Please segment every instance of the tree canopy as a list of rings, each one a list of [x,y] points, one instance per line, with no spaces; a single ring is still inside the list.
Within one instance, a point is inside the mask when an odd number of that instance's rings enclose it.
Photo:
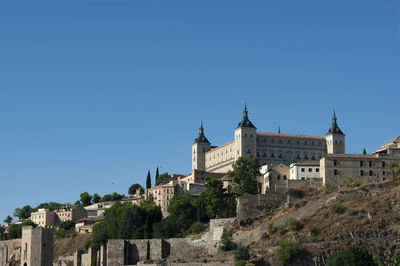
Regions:
[[[4,222],[8,224],[12,222],[13,218],[12,217],[8,215],[4,220]]]
[[[338,253],[332,255],[328,257],[326,264],[328,266],[344,266],[359,265],[372,266],[377,265],[374,261],[373,257],[368,251],[365,247],[351,246],[346,249]]]
[[[162,180],[167,179],[171,176],[166,172],[160,175],[156,178],[156,185],[159,185]]]
[[[21,208],[16,208],[13,215],[19,218],[19,220],[24,220],[30,218],[31,214],[31,213],[33,210],[33,209],[30,205],[26,205]]]
[[[83,206],[84,207],[92,204],[92,197],[88,192],[84,192],[80,194],[80,198],[81,206]]]
[[[249,154],[245,157],[240,157],[233,165],[233,170],[227,174],[233,179],[233,183],[232,192],[239,195],[252,194],[258,194],[257,187],[257,176],[260,175],[260,166],[257,158]]]
[[[136,183],[136,184],[131,185],[128,190],[128,194],[133,195],[137,193],[135,192],[139,189],[142,193],[144,191],[143,187],[139,184]]]
[[[146,189],[150,189],[151,187],[151,179],[150,170],[148,170],[146,181]]]
[[[100,200],[99,202],[116,201],[120,200],[126,197],[125,196],[124,194],[119,194],[116,192],[111,193],[113,194],[107,194],[103,195],[103,196]]]

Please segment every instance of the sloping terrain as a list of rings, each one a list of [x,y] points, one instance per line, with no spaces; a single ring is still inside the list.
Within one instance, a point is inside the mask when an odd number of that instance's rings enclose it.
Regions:
[[[74,237],[60,238],[55,238],[54,241],[53,257],[53,261],[57,260],[58,257],[62,256],[73,255],[75,251],[79,249],[83,250],[85,242],[90,241],[91,239],[91,234],[79,234]]]
[[[276,248],[280,241],[284,239],[298,240],[307,250],[299,261],[293,261],[293,265],[299,264],[310,265],[317,261],[323,262],[329,254],[343,248],[345,246],[353,243],[366,243],[370,249],[370,252],[379,256],[381,261],[387,264],[392,256],[400,253],[400,187],[390,182],[385,183],[369,184],[358,187],[342,188],[337,191],[326,192],[322,191],[309,197],[307,195],[289,208],[283,208],[247,226],[234,228],[234,240],[237,244],[250,246],[251,260],[261,265],[279,265],[276,255]],[[294,229],[286,224],[287,219],[292,217],[296,219],[299,228]]]

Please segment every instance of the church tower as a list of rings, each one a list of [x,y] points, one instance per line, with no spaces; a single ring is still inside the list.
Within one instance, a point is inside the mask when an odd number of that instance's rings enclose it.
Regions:
[[[326,135],[325,135],[327,147],[327,153],[330,154],[344,154],[345,152],[345,135],[338,126],[337,124],[337,120],[335,110],[333,112],[332,124]]]
[[[201,120],[201,124],[199,130],[199,134],[198,136],[195,140],[192,146],[192,170],[204,170],[206,169],[205,158],[205,153],[211,149],[211,144],[205,136],[202,122]]]
[[[248,113],[246,104],[245,102],[242,121],[238,123],[237,129],[236,127],[235,132],[235,161],[240,157],[244,157],[248,154],[253,154],[251,155],[256,156],[256,128],[248,118]]]

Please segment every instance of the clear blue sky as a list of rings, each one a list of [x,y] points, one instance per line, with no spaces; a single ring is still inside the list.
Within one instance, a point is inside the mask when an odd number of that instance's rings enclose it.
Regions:
[[[203,118],[206,135],[214,146],[233,140],[233,131],[242,116],[243,102],[247,100],[250,118],[260,131],[275,132],[280,124],[283,133],[324,135],[330,126],[332,111],[336,107],[339,126],[347,135],[347,153],[360,153],[364,147],[370,152],[385,142],[399,135],[400,63],[400,6],[397,0],[323,1],[240,1],[64,0],[32,1],[4,0],[0,5],[0,222],[17,207],[27,204],[34,206],[46,201],[75,202],[83,191],[102,194],[116,192],[126,194],[129,186],[137,182],[144,185],[147,169],[151,170],[153,178],[156,166],[163,172],[188,174],[191,168],[191,145],[198,132],[199,123]]]

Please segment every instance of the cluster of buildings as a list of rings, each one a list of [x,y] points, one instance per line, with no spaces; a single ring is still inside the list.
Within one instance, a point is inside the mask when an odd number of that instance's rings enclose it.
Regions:
[[[201,123],[198,135],[192,145],[192,171],[190,175],[173,175],[169,180],[146,191],[144,196],[153,195],[155,201],[161,208],[164,215],[168,215],[167,209],[172,196],[187,193],[195,195],[205,189],[204,182],[206,177],[214,177],[222,180],[225,188],[229,190],[232,181],[227,175],[235,161],[239,158],[251,154],[257,158],[261,166],[260,175],[257,179],[261,188],[260,193],[264,194],[270,191],[276,191],[293,187],[299,188],[313,186],[341,186],[344,179],[356,182],[374,182],[386,180],[390,175],[392,165],[400,165],[400,136],[383,145],[371,154],[345,154],[345,135],[338,125],[336,114],[334,110],[330,127],[325,136],[318,136],[281,133],[259,132],[249,118],[246,103],[245,105],[242,118],[234,130],[233,140],[219,146],[213,146],[204,133],[203,123]]]

